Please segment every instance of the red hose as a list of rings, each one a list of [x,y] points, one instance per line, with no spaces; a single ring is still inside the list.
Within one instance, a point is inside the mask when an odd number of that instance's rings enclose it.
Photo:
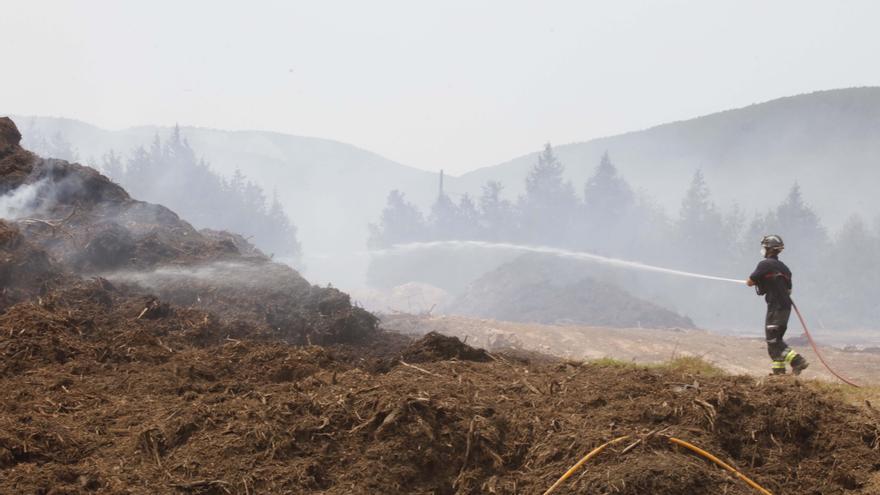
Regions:
[[[805,334],[814,351],[818,357],[820,361],[830,373],[845,383],[855,387],[860,388],[859,385],[844,377],[833,370],[824,359],[811,335],[803,318],[797,306],[796,306],[792,300],[792,305],[799,320],[803,328]]]

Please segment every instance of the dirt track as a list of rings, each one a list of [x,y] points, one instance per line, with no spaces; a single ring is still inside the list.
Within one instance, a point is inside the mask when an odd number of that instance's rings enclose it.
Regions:
[[[588,360],[611,358],[629,362],[646,364],[663,362],[682,356],[695,356],[705,360],[732,374],[748,374],[760,377],[768,373],[770,364],[763,339],[726,336],[702,330],[688,329],[670,330],[547,325],[516,323],[455,316],[420,316],[399,315],[383,317],[383,327],[416,336],[432,331],[456,336],[474,345],[484,347],[490,350],[514,348],[545,353],[567,359]],[[867,351],[848,351],[824,346],[819,349],[836,370],[849,378],[868,385],[880,385],[880,353]],[[835,381],[834,377],[824,369],[808,343],[795,328],[786,336],[789,344],[807,357],[812,364],[803,377]]]

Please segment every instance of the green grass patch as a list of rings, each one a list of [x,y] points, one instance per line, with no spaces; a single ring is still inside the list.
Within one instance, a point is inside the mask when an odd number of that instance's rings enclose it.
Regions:
[[[639,365],[634,362],[621,360],[609,357],[605,357],[601,358],[587,361],[587,365],[588,364],[604,367],[625,368],[634,368],[645,367]]]
[[[717,376],[728,375],[725,371],[713,364],[697,356],[681,356],[664,363],[659,364],[654,366],[655,368],[666,369],[679,372],[691,374],[698,374],[706,376]]]
[[[610,367],[626,369],[634,369],[638,368],[647,369],[665,370],[691,374],[697,374],[707,376],[720,376],[728,374],[725,371],[699,357],[693,356],[681,356],[665,362],[650,364],[643,364],[606,357],[588,361],[588,364],[604,367]]]
[[[866,405],[866,401],[870,403],[875,409],[880,409],[880,386],[864,386],[857,388],[844,383],[814,379],[803,381],[806,385],[814,390],[831,395],[833,397],[846,403],[862,406]]]

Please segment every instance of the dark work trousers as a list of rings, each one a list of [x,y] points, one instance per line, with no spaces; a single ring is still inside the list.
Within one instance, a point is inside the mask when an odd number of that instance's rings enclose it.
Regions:
[[[783,338],[786,331],[792,307],[775,304],[768,304],[767,312],[765,322],[765,332],[769,355],[773,361],[780,361],[784,360],[789,350],[789,348]]]

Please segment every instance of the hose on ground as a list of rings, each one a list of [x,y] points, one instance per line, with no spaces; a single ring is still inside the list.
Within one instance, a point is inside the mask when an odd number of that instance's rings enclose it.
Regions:
[[[710,453],[686,441],[673,437],[667,437],[670,442],[688,449],[700,455],[733,474],[763,495],[773,495],[770,491],[762,487],[752,480],[734,468]],[[582,458],[564,474],[549,488],[542,495],[549,495],[582,466],[609,446],[620,442],[629,438],[629,436],[622,436],[598,446]]]
[[[620,442],[630,437],[628,436],[622,436],[598,446],[587,454],[574,465],[564,474],[549,488],[545,491],[543,495],[548,495],[554,491],[557,488],[567,479],[578,470],[581,466],[600,453],[609,446]]]
[[[859,388],[861,387],[852,381],[835,372],[825,360],[818,348],[809,331],[802,315],[794,301],[791,301],[792,305],[810,344],[823,366],[833,375],[845,383],[854,387]]]
[[[759,485],[731,466],[722,461],[710,453],[690,443],[680,439],[672,437],[668,437],[668,440],[673,443],[679,445],[688,449],[710,460],[721,467],[734,474],[750,486],[764,495],[772,495],[772,493]]]

